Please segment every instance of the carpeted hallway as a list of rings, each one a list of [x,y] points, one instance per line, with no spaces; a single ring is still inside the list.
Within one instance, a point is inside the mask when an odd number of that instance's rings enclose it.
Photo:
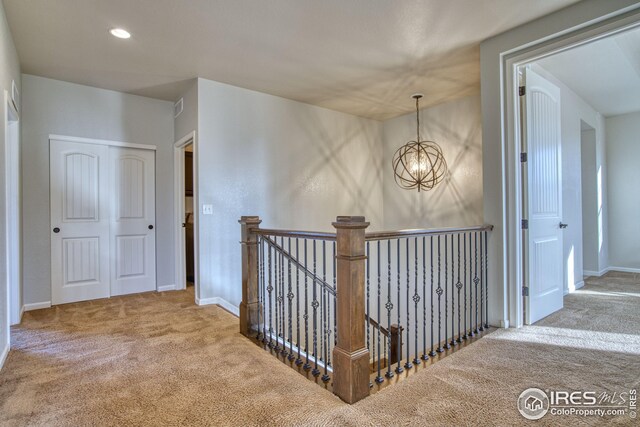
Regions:
[[[619,392],[640,388],[640,275],[611,273],[601,278],[589,279],[585,287],[566,297],[564,309],[533,326],[493,332],[473,344],[354,405],[346,405],[329,392],[308,381],[238,333],[238,319],[216,306],[195,307],[192,291],[143,294],[67,305],[26,313],[21,325],[12,329],[13,348],[0,375],[0,426],[98,426],[275,425],[279,426],[322,425],[394,426],[401,425],[529,425],[516,409],[518,394],[528,387]],[[629,416],[604,419],[546,415],[538,425],[634,425]]]

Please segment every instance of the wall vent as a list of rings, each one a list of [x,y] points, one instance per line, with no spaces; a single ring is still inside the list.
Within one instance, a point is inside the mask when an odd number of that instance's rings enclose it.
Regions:
[[[183,98],[179,98],[181,99],[175,103],[174,106],[174,118],[176,118],[182,113],[183,109]]]

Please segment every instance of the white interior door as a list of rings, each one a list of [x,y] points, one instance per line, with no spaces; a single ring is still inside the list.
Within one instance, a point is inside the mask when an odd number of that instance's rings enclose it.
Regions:
[[[108,150],[106,146],[54,140],[50,141],[51,256],[52,304],[58,304],[109,297],[109,215],[108,192]]]
[[[526,323],[531,324],[562,308],[563,304],[562,232],[560,226],[562,218],[561,165],[561,126],[560,89],[528,68],[526,74],[525,114],[526,120],[526,145],[528,154],[527,171],[528,193],[527,198],[529,227],[527,239],[528,281],[529,295],[525,298],[526,310]]]
[[[113,196],[111,220],[111,295],[118,295],[156,290],[155,241],[155,154],[152,150],[110,147],[110,168],[113,172]]]

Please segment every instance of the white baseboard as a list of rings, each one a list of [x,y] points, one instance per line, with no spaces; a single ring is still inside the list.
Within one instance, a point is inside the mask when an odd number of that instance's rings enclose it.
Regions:
[[[600,277],[608,272],[611,269],[608,267],[600,271],[597,271],[583,270],[583,276],[585,277],[589,276],[594,277]]]
[[[585,283],[584,280],[574,284],[574,291],[583,287],[584,287]],[[569,289],[565,289],[564,294],[565,296],[569,294],[570,293]]]
[[[509,328],[509,326],[510,324],[508,319],[504,319],[500,320],[500,327],[503,328]]]
[[[640,273],[640,269],[636,268],[619,267],[613,266],[608,268],[608,271],[628,272],[631,273]]]
[[[215,304],[220,306],[236,316],[239,316],[239,308],[233,304],[220,297],[206,298],[201,299],[196,297],[196,305],[210,305]]]
[[[43,302],[27,304],[23,304],[25,305],[23,307],[24,311],[31,311],[41,309],[50,308],[51,306],[51,301],[47,301]]]
[[[3,350],[0,353],[0,370],[1,370],[4,364],[9,353],[10,347],[11,346],[7,343],[6,343]]]
[[[171,285],[158,286],[157,291],[160,292],[171,291],[176,290],[176,286],[175,284],[171,284]]]

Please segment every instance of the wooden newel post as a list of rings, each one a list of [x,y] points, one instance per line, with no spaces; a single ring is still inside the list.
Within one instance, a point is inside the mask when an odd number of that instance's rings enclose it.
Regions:
[[[365,345],[365,230],[369,223],[362,217],[339,216],[333,224],[337,231],[337,252],[336,256],[337,270],[336,279],[337,283],[336,308],[337,343],[333,351],[334,360],[333,373],[333,392],[347,403],[354,403],[369,395],[369,352]]]
[[[245,336],[249,337],[253,326],[257,327],[260,307],[259,308],[258,289],[258,252],[257,235],[252,231],[258,228],[261,221],[258,216],[242,216],[239,222],[241,226],[242,269],[242,301],[240,304],[240,332]]]

